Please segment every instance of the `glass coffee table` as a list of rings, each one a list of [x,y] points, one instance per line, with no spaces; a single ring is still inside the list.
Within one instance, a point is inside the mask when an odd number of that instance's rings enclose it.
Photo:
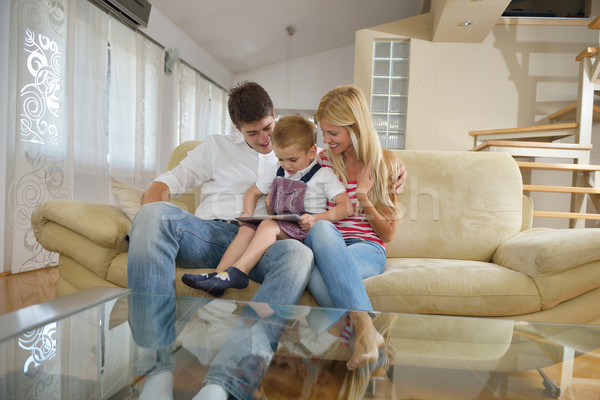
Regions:
[[[97,287],[0,316],[0,399],[194,399],[202,388],[205,379],[225,388],[238,399],[337,399],[341,391],[350,399],[600,399],[600,325],[562,325],[495,319],[406,314],[352,312],[303,306],[287,306],[190,297],[174,297],[133,293],[125,289]]]

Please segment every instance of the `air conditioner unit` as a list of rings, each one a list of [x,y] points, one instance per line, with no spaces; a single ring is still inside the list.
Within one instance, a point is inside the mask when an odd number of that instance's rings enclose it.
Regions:
[[[134,27],[140,26],[147,27],[150,15],[151,5],[147,0],[88,0],[103,9],[107,10],[127,24]]]

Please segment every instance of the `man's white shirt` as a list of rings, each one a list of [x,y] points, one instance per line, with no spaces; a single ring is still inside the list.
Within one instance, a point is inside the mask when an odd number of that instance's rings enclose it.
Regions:
[[[187,157],[183,159],[179,165],[154,179],[167,185],[172,196],[177,196],[202,184],[200,206],[195,210],[195,215],[203,219],[224,219],[229,220],[239,216],[243,209],[243,200],[246,190],[254,184],[261,176],[279,165],[278,160],[274,153],[262,154],[253,149],[246,143],[242,134],[238,132],[230,135],[211,135],[205,141],[189,152]],[[256,214],[266,214],[264,198],[257,202]]]

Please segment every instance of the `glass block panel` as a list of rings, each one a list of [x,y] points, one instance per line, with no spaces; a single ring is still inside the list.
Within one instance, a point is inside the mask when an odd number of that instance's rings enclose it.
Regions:
[[[404,147],[404,134],[402,133],[396,133],[394,134],[390,133],[387,138],[387,148],[390,149],[403,149]]]
[[[408,76],[409,68],[409,64],[408,60],[396,60],[392,61],[392,74],[390,75],[397,77],[406,77]]]
[[[374,63],[373,68],[373,72],[374,76],[383,76],[388,77],[390,74],[390,62],[387,60],[375,60]]]
[[[409,41],[394,41],[393,44],[393,52],[392,57],[395,58],[409,58]]]
[[[405,113],[407,108],[407,101],[406,97],[392,97],[390,103],[389,112],[392,113]]]
[[[389,120],[388,129],[391,131],[404,131],[406,127],[406,116],[404,115],[394,114],[390,114],[389,116]]]
[[[379,41],[374,43],[374,57],[372,67],[373,71],[371,93],[371,111],[373,120],[381,145],[387,148],[401,149],[405,146],[406,114],[408,97],[409,51],[410,41]]]
[[[374,78],[373,81],[373,85],[372,90],[373,94],[389,94],[389,79],[385,78]]]
[[[377,131],[382,132],[380,131],[385,131],[387,130],[388,122],[388,115],[383,115],[377,114],[372,116],[375,127]]]
[[[387,138],[387,148],[390,149],[404,149],[405,145],[404,144],[404,134],[399,133],[395,134],[390,133]]]
[[[372,99],[371,107],[371,111],[374,113],[387,113],[388,111],[388,97],[386,96],[373,96]]]
[[[406,79],[392,79],[391,92],[393,94],[397,94],[402,95],[407,94],[408,89],[407,88],[407,83],[408,83]]]
[[[375,42],[374,45],[374,57],[377,58],[390,58],[391,50],[391,42],[387,41],[385,42]]]

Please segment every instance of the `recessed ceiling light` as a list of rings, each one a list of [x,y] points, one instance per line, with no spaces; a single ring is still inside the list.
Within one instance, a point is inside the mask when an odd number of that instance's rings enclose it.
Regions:
[[[464,20],[466,21],[462,21],[459,25],[464,26],[468,26],[472,25],[472,21],[470,20]]]

